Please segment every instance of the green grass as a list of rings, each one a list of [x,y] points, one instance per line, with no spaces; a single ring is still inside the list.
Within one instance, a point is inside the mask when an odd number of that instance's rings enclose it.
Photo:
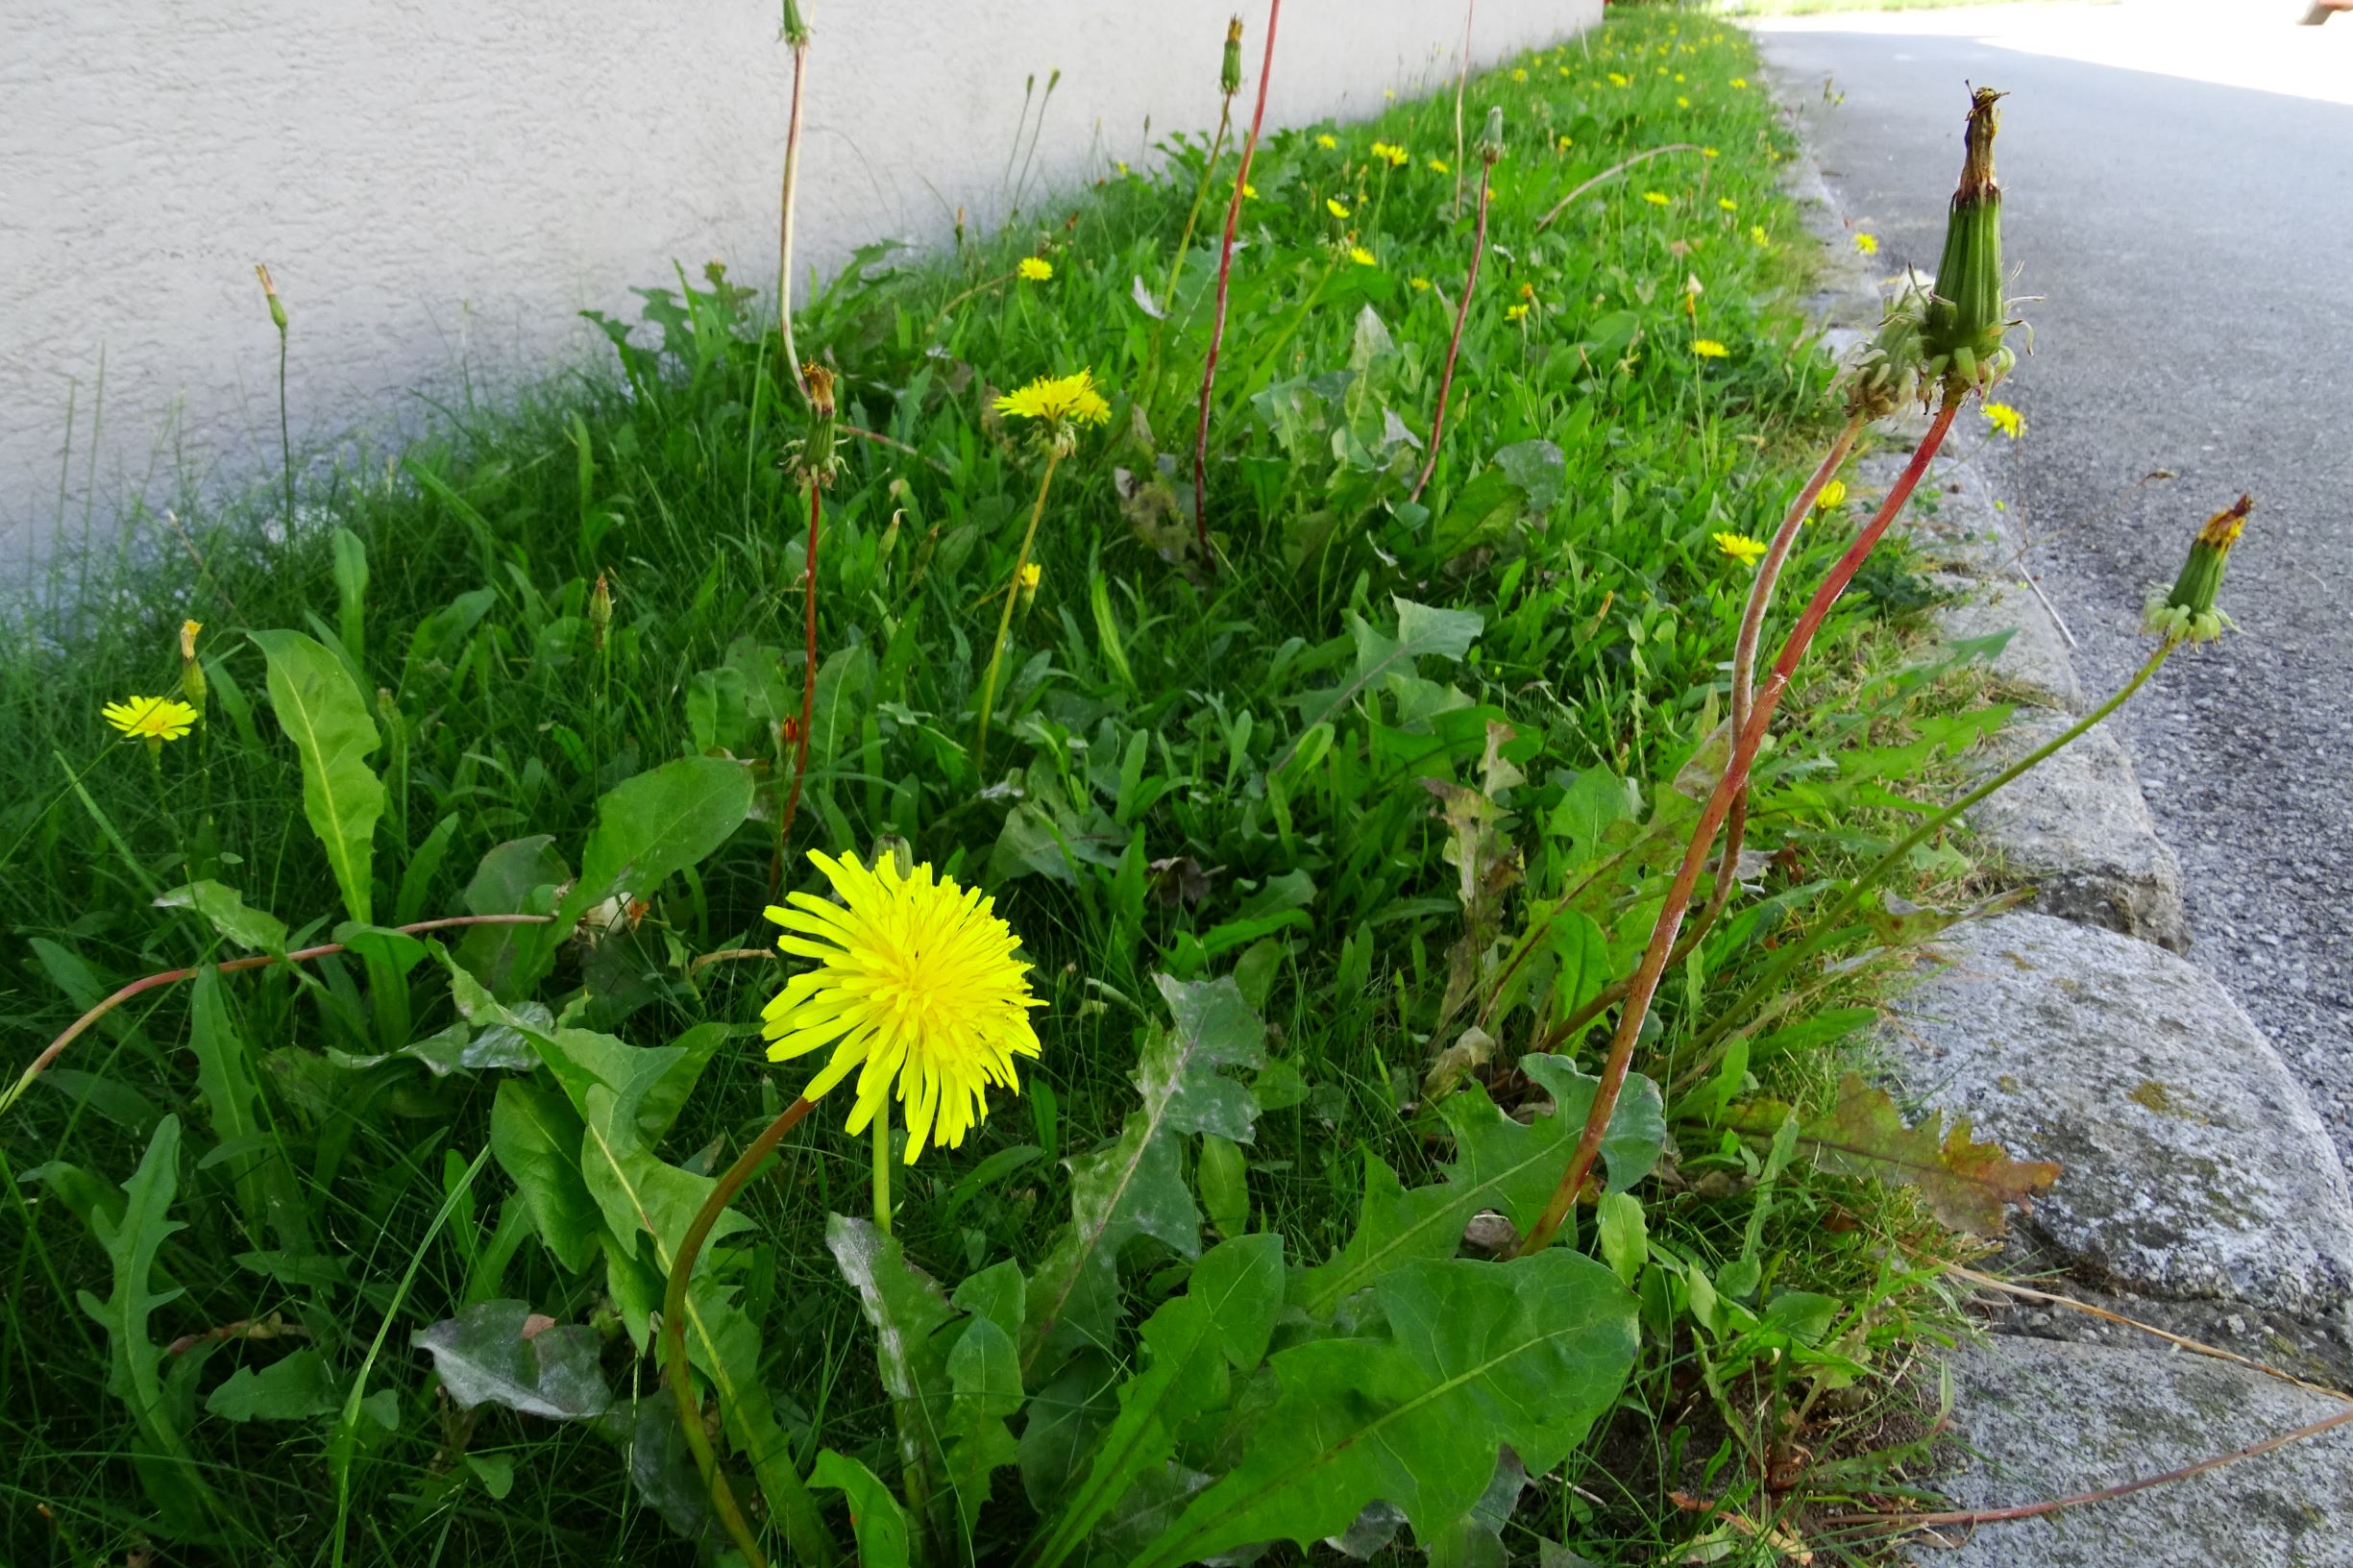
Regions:
[[[1254,165],[1210,452],[1214,566],[1189,554],[1189,456],[1220,192],[1187,261],[1159,358],[1131,280],[1163,281],[1204,151],[1182,137],[1158,174],[1118,171],[948,258],[873,251],[808,305],[798,341],[841,372],[846,462],[824,501],[818,733],[795,846],[863,851],[882,834],[995,894],[1037,966],[1045,1050],[1029,1092],[902,1180],[908,1251],[944,1279],[1035,1250],[1068,1200],[1061,1161],[1117,1130],[1154,973],[1238,973],[1274,1028],[1297,1100],[1262,1117],[1246,1178],[1256,1219],[1311,1257],[1346,1237],[1371,1152],[1416,1180],[1442,1155],[1417,1086],[1466,1018],[1442,1008],[1466,913],[1426,779],[1476,785],[1500,723],[1519,892],[1472,912],[1487,960],[1590,858],[1563,809],[1581,778],[1623,777],[1670,828],[1686,807],[1663,785],[1718,715],[1746,577],[1711,536],[1769,533],[1827,428],[1827,371],[1792,306],[1809,245],[1774,179],[1786,146],[1744,40],[1695,16],[1650,13],[1475,80],[1465,119],[1501,105],[1508,137],[1441,457],[1423,505],[1407,504],[1469,247],[1469,201],[1456,213],[1452,94],[1398,104],[1377,123],[1274,134]],[[223,952],[194,913],[154,908],[156,891],[206,877],[325,942],[338,903],[244,628],[298,627],[341,649],[378,701],[390,808],[376,841],[379,920],[494,907],[475,869],[497,845],[541,834],[574,866],[600,795],[657,763],[699,749],[755,758],[771,801],[786,772],[773,720],[798,708],[802,500],[781,461],[801,425],[751,298],[717,274],[651,289],[619,356],[306,492],[291,540],[260,542],[269,501],[190,521],[190,544],[65,562],[55,593],[0,632],[0,841],[16,904],[0,977],[20,1057],[121,981]],[[620,1331],[601,1265],[569,1274],[532,1238],[495,1162],[468,1182],[499,1075],[363,1063],[452,1021],[448,992],[417,968],[397,1019],[361,968],[332,960],[219,983],[225,1023],[262,1084],[257,1148],[283,1174],[292,1213],[251,1221],[218,1164],[218,1104],[198,1092],[188,987],[151,992],[86,1038],[0,1123],[9,1189],[0,1220],[0,1501],[10,1562],[89,1562],[179,1534],[172,1561],[329,1562],[336,1503],[320,1421],[235,1423],[204,1410],[229,1373],[306,1346],[346,1377],[384,1332],[351,1450],[348,1561],[520,1563],[693,1560],[627,1484],[612,1446],[577,1428],[440,1404],[409,1335],[471,1301],[508,1296],[603,1333],[613,1381],[660,1397]],[[1930,764],[1950,698],[1867,596],[1851,596],[1799,690],[1752,834],[1790,858],[1668,985],[1645,1069],[1661,1075],[1820,875],[1882,840],[1867,807]],[[641,1045],[714,1021],[736,1029],[665,1148],[692,1169],[722,1166],[802,1080],[762,1061],[751,1026],[779,981],[768,961],[693,959],[762,946],[773,825],[757,820],[696,870],[656,891],[638,928],[567,954],[546,997]],[[1660,1243],[1851,1304],[1866,1386],[1936,1315],[1900,1258],[1944,1245],[1904,1198],[1791,1171],[1752,1234],[1761,1147],[1700,1096],[1676,1103],[1677,1175],[1650,1198]],[[763,1239],[742,1287],[796,1451],[877,1452],[890,1428],[865,1329],[821,1241],[825,1212],[864,1213],[867,1153],[826,1104],[740,1204]],[[1688,1332],[1665,1327],[1608,1437],[1524,1507],[1510,1540],[1564,1539],[1597,1562],[1638,1562],[1695,1527],[1666,1497],[1678,1485],[1754,1497],[1740,1425],[1793,1407],[1804,1381],[1778,1360],[1713,1366],[1723,1398],[1700,1395]],[[285,1336],[215,1341],[165,1364],[164,1403],[213,1500],[171,1520],[78,1289],[106,1294],[109,1262],[82,1214],[132,1171],[166,1112],[188,1128],[155,1337],[276,1319]],[[978,682],[1042,465],[991,393],[1086,365],[1113,393],[1117,417],[1061,466],[1046,507],[1035,600],[1017,610],[985,772],[972,751]],[[1849,1000],[1869,973],[1818,982],[1752,1033],[1753,1089],[1817,1106],[1853,1051]],[[108,740],[100,702],[172,685],[181,619],[205,622],[209,726],[157,758]],[[1399,600],[1479,614],[1470,649],[1354,679],[1368,640],[1395,632]],[[1643,841],[1601,904],[1629,966],[1654,906],[1657,842]],[[1556,965],[1543,959],[1529,995],[1493,1012],[1507,1061],[1532,1036]],[[1635,151],[1681,140],[1709,150],[1653,159],[1535,229],[1568,190]],[[1810,586],[1849,531],[1834,515],[1809,527],[1785,601]],[[601,650],[586,617],[600,573],[617,606]],[[1159,1259],[1129,1271],[1140,1301],[1174,1287]],[[1032,253],[1054,262],[1050,282],[999,282]],[[1290,755],[1335,690],[1330,741]],[[1403,169],[1367,159],[1376,136],[1411,150]],[[1508,1102],[1531,1089],[1499,1065],[1489,1088]]]

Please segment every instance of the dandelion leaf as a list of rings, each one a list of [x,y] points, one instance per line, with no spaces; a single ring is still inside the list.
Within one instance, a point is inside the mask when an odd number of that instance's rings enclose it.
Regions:
[[[322,845],[351,919],[363,924],[372,921],[372,844],[386,800],[382,783],[366,760],[380,739],[368,703],[343,659],[313,638],[288,629],[251,632],[267,662],[267,688],[274,712],[296,747],[301,766],[305,815]]]
[[[1833,1114],[1804,1130],[1819,1167],[1837,1174],[1867,1177],[1915,1187],[1944,1224],[1984,1237],[2002,1234],[2008,1206],[2028,1207],[2034,1194],[2047,1190],[2062,1170],[2055,1163],[2013,1160],[1998,1144],[1973,1139],[1967,1118],[1957,1118],[1946,1129],[1942,1113],[1932,1112],[1916,1125],[1907,1126],[1887,1090],[1867,1086],[1858,1075],[1851,1074],[1842,1083]]]
[[[522,1301],[497,1300],[473,1303],[456,1318],[438,1321],[412,1335],[412,1343],[431,1356],[449,1397],[463,1409],[490,1403],[526,1414],[555,1420],[593,1420],[613,1407],[613,1395],[599,1365],[600,1343],[593,1330],[579,1325],[558,1326],[534,1314]]]

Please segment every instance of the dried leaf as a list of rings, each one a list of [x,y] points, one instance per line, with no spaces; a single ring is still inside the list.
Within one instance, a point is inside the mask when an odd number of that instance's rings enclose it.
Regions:
[[[1831,1173],[1869,1177],[1916,1187],[1944,1224],[1981,1237],[1998,1236],[2004,1230],[2006,1206],[2029,1207],[2034,1194],[2047,1190],[2062,1170],[2056,1163],[2014,1160],[1998,1144],[1973,1140],[1967,1117],[1956,1119],[1948,1131],[1941,1112],[1932,1112],[1916,1125],[1907,1127],[1889,1094],[1851,1073],[1843,1081],[1834,1114],[1805,1129],[1805,1140],[1813,1146],[1818,1166]]]

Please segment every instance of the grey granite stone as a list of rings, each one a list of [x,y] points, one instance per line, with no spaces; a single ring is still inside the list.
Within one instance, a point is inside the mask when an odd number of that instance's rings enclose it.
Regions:
[[[1949,966],[1898,1001],[1885,1035],[1901,1080],[1925,1102],[1970,1117],[1975,1130],[2019,1157],[2057,1161],[2064,1172],[2022,1224],[2096,1284],[2160,1296],[2225,1298],[2295,1312],[2335,1312],[2353,1295],[2353,1199],[2323,1125],[2271,1046],[2210,975],[2145,942],[2023,911],[1956,927],[1938,945]]]

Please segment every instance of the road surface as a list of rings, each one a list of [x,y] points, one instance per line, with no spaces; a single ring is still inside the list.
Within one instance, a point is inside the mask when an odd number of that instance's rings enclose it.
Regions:
[[[1986,453],[1988,472],[2033,545],[2026,561],[2073,635],[2087,692],[2112,692],[2147,652],[2135,625],[2147,588],[2169,580],[2198,522],[2246,490],[2258,503],[2221,599],[2244,633],[2176,658],[2121,716],[2125,740],[2162,834],[2182,859],[2196,958],[2218,975],[2280,1046],[2351,1164],[2353,1158],[2353,15],[2317,30],[2288,26],[2281,7],[2248,4],[2028,7],[1797,18],[1758,26],[1759,43],[1804,112],[1829,184],[1851,223],[1877,235],[1885,272],[1936,266],[1970,82],[2009,91],[1997,155],[2005,197],[2005,249],[2033,327],[2033,350],[2001,395],[2026,417],[2024,438]]]

